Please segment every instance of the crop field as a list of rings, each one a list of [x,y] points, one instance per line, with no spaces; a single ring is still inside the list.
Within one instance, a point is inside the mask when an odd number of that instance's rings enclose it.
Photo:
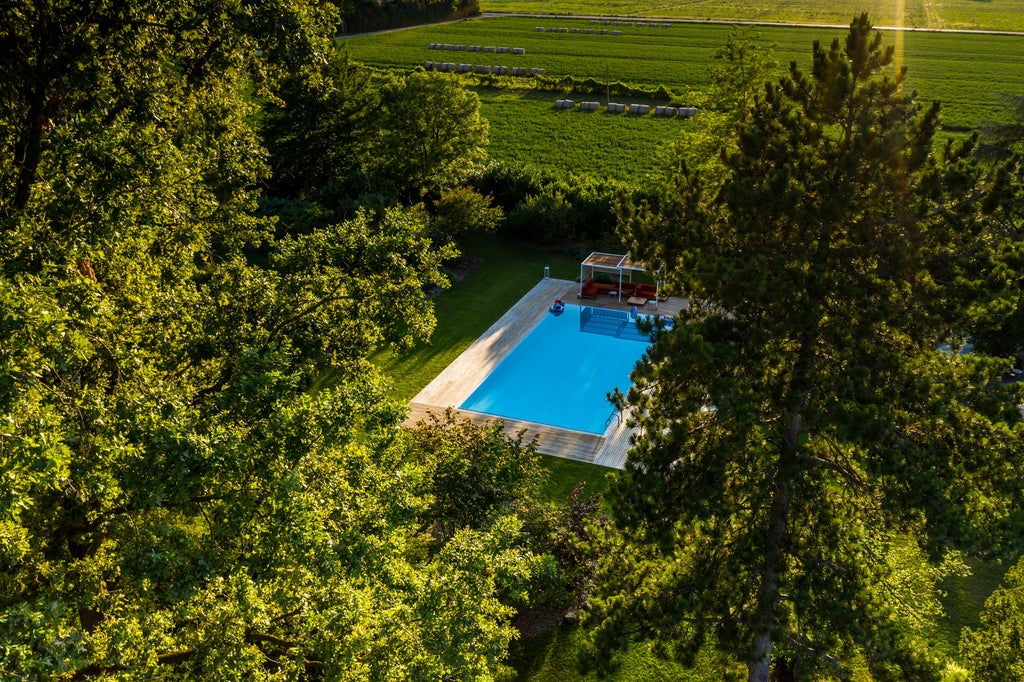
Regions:
[[[1024,31],[1024,0],[945,0],[941,3],[930,0],[842,0],[827,3],[820,0],[777,0],[773,2],[750,2],[746,0],[677,0],[673,2],[658,0],[560,0],[556,3],[540,0],[480,0],[483,12],[550,13],[588,16],[593,15],[647,18],[658,17],[703,20],[835,24],[846,25],[854,14],[867,11],[876,25],[952,29],[978,29]]]
[[[410,70],[430,61],[546,68],[547,77],[572,76],[647,85],[663,84],[677,93],[677,104],[688,104],[707,87],[707,71],[715,52],[724,44],[732,28],[724,25],[674,24],[670,27],[595,25],[588,20],[507,17],[469,20],[377,35],[346,38],[344,44],[355,59],[376,67]],[[560,94],[532,89],[530,79],[500,79],[508,87],[479,89],[483,115],[491,122],[491,156],[498,159],[522,161],[561,170],[623,178],[645,175],[657,148],[683,126],[698,125],[700,117],[690,121],[554,110],[552,103]],[[886,42],[897,47],[897,60],[908,67],[907,88],[916,91],[922,101],[940,100],[943,108],[942,123],[945,133],[964,134],[1005,116],[1005,95],[1024,93],[1024,36],[887,31]],[[761,27],[755,30],[759,41],[772,46],[781,69],[792,61],[809,68],[812,41],[828,42],[845,34],[841,28]],[[437,50],[428,49],[429,43],[438,43],[525,48],[525,55]],[[537,32],[535,27],[620,30],[623,35]],[[573,95],[573,99],[604,101],[604,95]],[[627,103],[643,101],[613,96],[613,100]]]
[[[681,130],[693,125],[693,121],[612,114],[603,111],[590,113],[578,110],[556,111],[552,109],[551,94],[487,89],[480,93],[483,110],[491,125],[489,153],[492,158],[520,162],[565,173],[586,173],[626,181],[654,175],[662,168],[657,162],[659,148],[665,143],[678,137]]]

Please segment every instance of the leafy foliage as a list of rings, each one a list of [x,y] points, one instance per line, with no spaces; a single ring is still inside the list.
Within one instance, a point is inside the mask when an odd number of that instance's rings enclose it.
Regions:
[[[382,117],[380,128],[380,154],[372,171],[374,176],[389,182],[401,192],[415,196],[457,186],[469,175],[475,165],[484,159],[488,125],[479,112],[479,100],[476,94],[463,88],[457,78],[448,74],[433,72],[416,72],[384,87],[381,93]]]
[[[5,19],[0,159],[0,474],[0,668],[18,677],[272,679],[489,679],[498,673],[511,636],[509,601],[520,598],[538,560],[524,549],[518,520],[499,513],[423,549],[420,515],[428,512],[434,471],[423,465],[398,427],[404,413],[366,357],[385,347],[404,348],[429,336],[435,319],[422,290],[447,283],[439,266],[453,251],[431,244],[423,210],[392,207],[355,212],[348,221],[297,201],[293,224],[274,239],[274,220],[253,215],[265,154],[253,126],[252,93],[271,98],[279,70],[316,80],[309,64],[323,57],[335,14],[319,3],[218,4],[19,4]],[[330,387],[315,380],[325,369],[335,373]]]

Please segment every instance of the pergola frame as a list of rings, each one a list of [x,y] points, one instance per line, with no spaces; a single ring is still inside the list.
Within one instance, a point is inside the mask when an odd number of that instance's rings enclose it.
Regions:
[[[637,271],[648,272],[642,264],[632,260],[628,254],[614,254],[598,252],[593,252],[580,263],[580,297],[582,297],[583,285],[586,280],[584,276],[586,269],[590,269],[591,279],[596,271],[616,273],[618,277],[618,290],[617,294],[620,304],[622,299],[622,287],[624,274],[628,276],[628,281],[632,283],[632,274]],[[660,278],[656,270],[654,274],[656,295],[654,299],[656,309],[658,304],[658,297],[660,293]]]

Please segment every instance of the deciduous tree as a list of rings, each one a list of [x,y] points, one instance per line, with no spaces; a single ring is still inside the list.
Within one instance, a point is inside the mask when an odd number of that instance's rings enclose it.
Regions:
[[[397,427],[404,413],[365,357],[383,345],[406,345],[429,334],[434,320],[422,288],[445,283],[438,264],[450,253],[432,246],[421,210],[396,208],[361,212],[348,221],[323,221],[308,233],[271,240],[272,222],[252,215],[266,156],[252,127],[251,87],[271,88],[277,68],[301,69],[324,48],[334,15],[321,3],[17,3],[5,5],[0,120],[0,595],[0,670],[24,678],[378,679],[485,678],[497,672],[511,633],[505,595],[520,595],[534,559],[519,547],[517,521],[501,515],[424,553],[418,538],[430,479]],[[336,380],[328,387],[316,379],[329,369]]]
[[[381,94],[383,110],[374,170],[376,176],[390,183],[403,196],[418,197],[422,193],[438,193],[443,189],[459,185],[485,156],[488,131],[488,122],[479,115],[479,99],[475,93],[465,89],[453,75],[435,72],[414,72],[384,88]]]

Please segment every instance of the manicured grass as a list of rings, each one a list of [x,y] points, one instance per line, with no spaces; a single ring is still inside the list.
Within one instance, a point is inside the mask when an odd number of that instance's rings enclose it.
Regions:
[[[612,682],[662,682],[666,680],[677,680],[683,682],[720,682],[726,679],[742,680],[745,676],[745,666],[723,662],[711,646],[705,646],[699,654],[692,668],[662,660],[653,655],[645,645],[635,644],[621,654],[618,669],[602,679],[593,673],[582,675],[577,668],[577,654],[583,642],[583,632],[577,624],[556,628],[527,640],[515,642],[510,650],[510,661],[518,673],[517,680],[535,682],[562,682],[566,680],[608,680]]]
[[[837,2],[822,2],[818,0],[779,0],[769,3],[740,0],[678,0],[666,3],[660,0],[560,0],[556,4],[546,0],[482,0],[481,9],[486,12],[510,12],[624,16],[642,18],[662,17],[707,20],[735,20],[768,22],[846,24],[852,16],[866,10],[877,25],[934,28],[1024,30],[1024,15],[1019,0],[947,0],[937,3],[926,0],[905,0],[899,3],[888,0],[841,0]]]
[[[537,247],[513,243],[493,236],[470,241],[463,251],[483,260],[468,276],[437,297],[435,307],[438,324],[431,341],[400,355],[387,351],[372,358],[392,379],[396,387],[397,397],[403,400],[411,399],[543,277],[545,266],[549,266],[551,277],[573,280],[579,277],[579,259]]]
[[[945,593],[941,600],[946,613],[935,625],[935,634],[941,653],[956,658],[960,632],[963,627],[976,627],[979,623],[980,613],[985,601],[1000,584],[1005,573],[1015,562],[984,561],[980,559],[968,558],[966,562],[972,570],[971,576],[947,578],[939,587]]]
[[[541,498],[557,505],[563,505],[575,487],[581,482],[585,483],[584,494],[588,496],[598,494],[605,496],[610,486],[610,481],[608,477],[614,470],[596,465],[552,456],[542,455],[542,466],[548,471],[548,478],[539,491]]]
[[[680,104],[692,103],[708,88],[707,68],[731,31],[731,26],[682,24],[666,29],[622,27],[623,36],[536,32],[535,27],[559,26],[593,29],[588,20],[498,18],[472,20],[344,40],[354,59],[382,68],[415,69],[428,60],[493,65],[544,67],[552,78],[566,75],[650,86],[665,85],[674,91]],[[500,160],[522,162],[566,172],[638,180],[651,175],[659,147],[688,127],[700,126],[700,115],[691,121],[554,110],[553,103],[563,93],[534,90],[530,79],[499,78],[500,88],[479,88],[483,114],[491,124],[490,156]],[[1024,93],[1024,36],[888,32],[884,40],[895,47],[897,63],[908,66],[907,91],[916,91],[921,102],[941,101],[944,133],[964,134],[1007,116],[1005,95]],[[844,35],[844,29],[785,27],[756,28],[760,42],[773,45],[781,70],[793,61],[809,70],[812,43],[817,40],[825,44]],[[526,55],[429,50],[429,42],[471,45],[524,47]],[[605,101],[604,95],[573,95],[573,99]],[[643,101],[613,96],[614,101],[629,103]],[[464,77],[468,84],[480,83],[476,76]]]

